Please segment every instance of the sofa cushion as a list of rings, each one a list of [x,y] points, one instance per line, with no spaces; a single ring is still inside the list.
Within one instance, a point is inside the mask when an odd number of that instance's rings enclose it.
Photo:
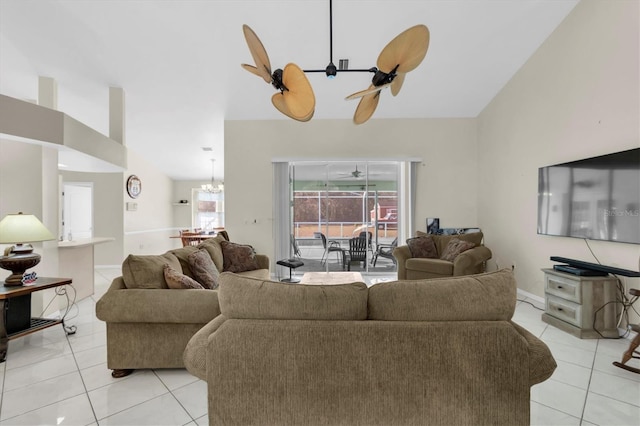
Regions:
[[[222,240],[221,245],[223,256],[223,272],[241,272],[259,269],[259,266],[256,257],[256,253],[252,246],[234,243]]]
[[[516,284],[514,276],[510,270],[505,269],[496,272],[458,277],[429,279],[410,281],[398,281],[376,284],[369,288],[369,319],[378,320],[417,321],[476,321],[509,320],[514,313],[516,300]]]
[[[125,285],[130,289],[134,288],[149,289],[169,288],[164,276],[164,265],[167,264],[177,271],[181,271],[180,263],[177,257],[169,252],[162,255],[129,255],[124,261],[122,267],[122,272]]]
[[[196,247],[199,249],[204,249],[208,252],[212,259],[216,267],[219,271],[223,271],[223,255],[221,245],[220,245],[222,241],[227,241],[222,233],[213,238],[209,238],[205,240]]]
[[[199,283],[195,280],[177,271],[165,263],[163,271],[165,280],[167,284],[170,289],[203,289],[204,287]]]
[[[481,232],[475,232],[466,234],[446,235],[433,235],[424,233],[420,231],[416,231],[416,236],[424,236],[431,235],[436,246],[439,256],[443,253],[451,239],[456,238],[460,240],[465,241],[471,242],[478,246],[482,245],[483,233]]]
[[[188,276],[191,278],[195,278],[191,270],[191,266],[189,265],[188,256],[194,252],[198,250],[198,248],[194,246],[185,246],[180,248],[168,251],[177,257],[180,263],[181,268],[183,274]]]
[[[365,320],[367,316],[367,304],[368,292],[366,284],[359,282],[337,285],[310,285],[276,282],[246,277],[235,274],[224,272],[220,276],[219,299],[221,312],[227,319],[277,319],[316,320]]]
[[[431,235],[410,238],[406,240],[408,246],[411,253],[412,257],[417,258],[438,258],[438,254],[433,240]]]
[[[468,241],[463,241],[457,238],[452,238],[447,245],[440,257],[443,260],[453,262],[457,256],[463,252],[472,248],[476,246],[476,244],[472,242]]]
[[[189,265],[195,279],[199,283],[205,288],[212,289],[216,289],[218,285],[219,272],[208,252],[204,248],[191,253],[188,257]]]
[[[440,259],[408,258],[405,263],[405,269],[408,270],[424,272],[444,276],[452,276],[454,266],[452,262],[447,261]]]

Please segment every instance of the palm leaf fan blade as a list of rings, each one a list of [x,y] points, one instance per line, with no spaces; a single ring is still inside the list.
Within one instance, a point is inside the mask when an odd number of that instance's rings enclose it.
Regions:
[[[267,83],[271,83],[271,65],[266,50],[258,37],[252,29],[248,25],[244,24],[243,27],[243,31],[248,47],[256,65],[257,72],[250,70],[246,67],[243,67],[253,73],[262,77]]]
[[[378,69],[388,73],[392,71],[397,66],[396,72],[401,73],[406,73],[416,68],[422,61],[426,55],[429,44],[430,35],[428,28],[424,25],[420,24],[410,28],[401,33],[388,43],[379,55],[377,62]]]
[[[392,95],[395,96],[398,94],[404,82],[404,81],[406,74],[404,73],[398,73],[394,79],[390,84],[391,87],[390,87]]]
[[[372,116],[376,109],[379,101],[380,96],[380,92],[378,91],[371,94],[362,97],[354,114],[353,122],[356,124],[362,124],[369,120],[370,117]]]
[[[315,96],[312,88],[307,78],[302,70],[296,64],[290,63],[285,66],[283,73],[283,84],[287,89],[283,93],[285,103],[289,112],[296,120],[303,121],[308,120],[313,113],[315,108]]]

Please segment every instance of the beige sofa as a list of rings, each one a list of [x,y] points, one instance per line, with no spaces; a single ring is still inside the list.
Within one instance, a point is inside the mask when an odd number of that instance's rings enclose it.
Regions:
[[[549,378],[556,366],[550,351],[542,341],[511,321],[516,299],[516,284],[511,271],[505,271],[462,277],[430,280],[380,283],[368,288],[363,282],[340,285],[307,285],[279,283],[222,273],[219,294],[221,314],[192,337],[184,353],[186,369],[208,383],[209,425],[499,425],[529,425],[530,387]]]
[[[482,244],[483,234],[479,232],[457,235],[432,235],[417,231],[416,237],[431,237],[437,251],[434,258],[413,257],[409,246],[405,245],[396,247],[392,254],[396,260],[399,280],[412,280],[430,278],[435,278],[476,274],[484,272],[486,263],[493,256],[490,250]],[[474,243],[475,247],[461,253],[452,261],[440,259],[440,257],[445,251],[450,241],[455,238]]]
[[[187,260],[188,255],[202,248],[208,251],[217,269],[223,271],[224,259],[220,244],[224,240],[222,237],[208,240],[196,247],[184,247],[156,256],[129,256],[123,263],[123,276],[114,279],[109,289],[96,303],[96,316],[106,322],[107,342],[107,365],[114,377],[123,377],[134,369],[149,368],[183,368],[183,352],[188,341],[198,330],[220,314],[217,290],[203,289],[169,289],[163,274],[164,264],[169,264],[185,275],[194,278],[193,273]],[[258,269],[240,273],[245,275],[269,279],[269,258],[263,255],[255,255]]]

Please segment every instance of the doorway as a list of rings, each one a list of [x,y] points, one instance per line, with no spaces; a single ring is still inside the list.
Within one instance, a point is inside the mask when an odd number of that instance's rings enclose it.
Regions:
[[[63,207],[61,216],[63,233],[61,237],[65,240],[73,240],[84,239],[93,237],[93,183],[89,182],[75,182],[71,183],[64,183],[62,196],[63,198]]]
[[[398,236],[399,215],[400,205],[398,198],[400,162],[392,161],[323,161],[313,162],[289,162],[290,202],[291,210],[290,214],[291,256],[297,255],[303,259],[305,271],[331,271],[350,270],[370,273],[375,272],[388,273],[397,271],[392,257],[376,257],[377,247],[388,247]],[[355,253],[350,251],[353,238],[365,238],[367,247],[366,254],[354,263]]]

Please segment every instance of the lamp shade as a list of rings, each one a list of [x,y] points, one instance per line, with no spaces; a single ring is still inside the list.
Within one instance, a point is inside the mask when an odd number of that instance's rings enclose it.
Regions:
[[[0,221],[0,243],[10,244],[15,243],[23,243],[47,241],[55,239],[54,235],[48,230],[36,216],[20,213],[14,214],[9,214]]]

